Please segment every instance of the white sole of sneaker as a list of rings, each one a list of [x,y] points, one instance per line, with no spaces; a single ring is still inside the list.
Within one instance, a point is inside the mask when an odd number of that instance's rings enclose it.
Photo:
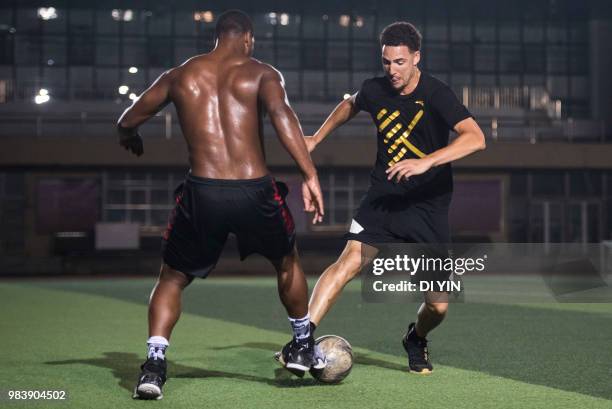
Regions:
[[[138,386],[135,390],[133,398],[147,399],[154,400],[161,400],[163,397],[161,390],[157,385],[144,383]]]
[[[286,363],[285,368],[298,370],[306,372],[307,371],[311,368],[300,364],[294,363]]]

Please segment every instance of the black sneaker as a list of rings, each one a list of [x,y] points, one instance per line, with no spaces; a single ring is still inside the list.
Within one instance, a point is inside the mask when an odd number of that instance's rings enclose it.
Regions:
[[[158,400],[163,399],[162,388],[166,380],[166,363],[165,359],[160,359],[148,358],[141,367],[142,372],[139,377],[138,383],[134,390],[133,399],[153,399]]]
[[[409,365],[410,371],[421,374],[429,374],[434,370],[429,359],[429,355],[426,338],[420,337],[416,334],[415,323],[411,323],[406,334],[403,338],[402,343],[408,355]]]
[[[305,375],[306,370],[293,364],[287,365],[289,357],[288,356],[292,351],[293,340],[284,346],[282,350],[275,353],[274,356],[275,360],[292,373],[301,378]],[[313,348],[312,363],[308,370],[313,369],[325,369],[327,362],[325,356],[316,343],[315,344],[312,335],[307,342],[314,345]]]

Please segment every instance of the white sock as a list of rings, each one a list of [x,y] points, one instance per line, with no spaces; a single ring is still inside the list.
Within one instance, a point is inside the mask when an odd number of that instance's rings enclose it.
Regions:
[[[165,351],[169,345],[168,341],[165,337],[159,336],[151,336],[147,341],[148,352],[147,355],[148,358],[159,359],[165,359]]]
[[[295,338],[299,341],[307,340],[310,336],[310,316],[308,313],[305,317],[297,319],[289,317],[289,320],[292,327]]]

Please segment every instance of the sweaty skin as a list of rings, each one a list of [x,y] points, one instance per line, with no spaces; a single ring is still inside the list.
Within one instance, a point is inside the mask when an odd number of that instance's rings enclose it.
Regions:
[[[313,223],[320,222],[323,216],[323,200],[316,171],[306,146],[299,122],[287,99],[282,75],[272,67],[252,58],[254,39],[252,33],[222,35],[210,53],[193,57],[180,66],[163,73],[121,116],[117,124],[120,145],[138,156],[143,155],[143,143],[137,128],[171,102],[175,105],[182,131],[187,143],[191,173],[196,176],[217,179],[253,179],[268,175],[263,149],[262,114],[266,111],[281,142],[296,162],[303,176],[302,193],[305,211],[314,212]],[[194,278],[163,263],[158,281],[151,294],[149,306],[149,336],[162,336],[169,340],[172,330],[180,317],[182,292]],[[280,259],[271,261],[277,272],[279,296],[290,317],[301,318],[307,314],[308,289],[295,246],[290,253]]]
[[[282,75],[272,67],[251,57],[254,41],[250,32],[240,35],[223,37],[211,53],[193,57],[180,66],[163,73],[121,116],[118,123],[121,145],[138,155],[143,154],[142,141],[136,129],[171,102],[175,105],[183,134],[187,143],[192,175],[220,179],[249,179],[261,177],[269,173],[265,161],[261,128],[263,112],[267,112],[281,142],[297,163],[304,177],[303,191],[306,211],[316,211],[314,222],[322,220],[322,198],[315,169],[305,144],[300,124],[286,97]]]

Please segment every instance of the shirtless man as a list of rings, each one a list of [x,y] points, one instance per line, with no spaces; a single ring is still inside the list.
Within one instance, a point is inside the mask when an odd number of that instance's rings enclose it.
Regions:
[[[306,147],[299,122],[288,102],[281,74],[271,66],[251,58],[254,46],[253,26],[248,16],[238,10],[231,10],[219,16],[215,32],[216,46],[210,53],[193,57],[180,66],[163,73],[121,116],[117,125],[121,146],[139,156],[143,153],[143,143],[137,128],[169,103],[174,103],[188,148],[191,171],[175,193],[176,205],[170,216],[167,229],[163,237],[163,261],[159,277],[150,297],[148,355],[134,392],[134,398],[161,399],[166,376],[165,352],[173,329],[180,316],[182,290],[196,277],[205,278],[215,266],[229,233],[237,235],[241,259],[256,251],[269,259],[277,271],[279,296],[287,311],[293,331],[293,339],[282,350],[287,369],[304,371],[325,366],[324,360],[315,359],[308,310],[308,290],[295,245],[294,222],[285,201],[287,187],[271,178],[265,162],[261,129],[262,112],[267,112],[281,142],[296,162],[304,178],[302,188],[305,210],[314,213],[313,223],[321,222],[323,214],[323,201],[316,170]]]

